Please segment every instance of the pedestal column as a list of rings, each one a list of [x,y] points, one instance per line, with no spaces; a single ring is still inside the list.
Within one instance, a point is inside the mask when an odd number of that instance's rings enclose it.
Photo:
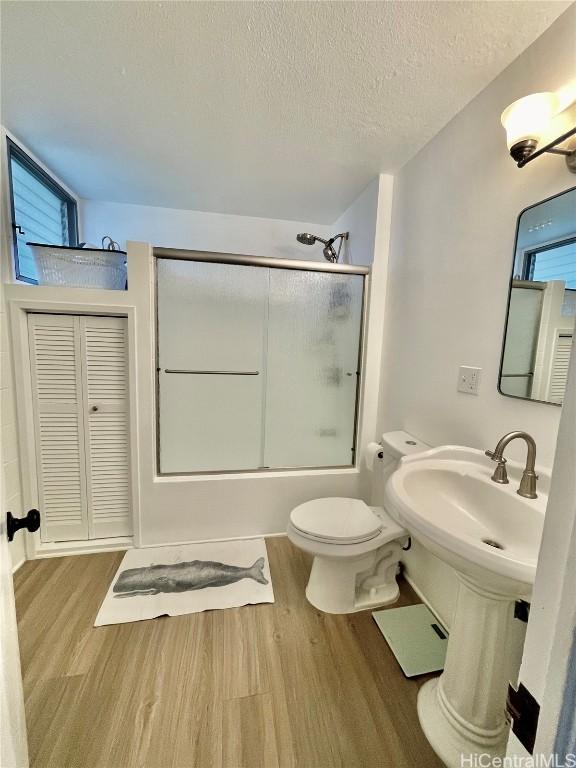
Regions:
[[[488,753],[494,756],[504,756],[506,748],[508,726],[505,715],[508,663],[508,637],[512,619],[515,600],[509,595],[498,594],[486,589],[458,573],[460,582],[452,630],[449,638],[445,669],[440,677],[425,684],[420,691],[418,699],[418,714],[424,732],[435,751],[449,768],[461,768],[461,755]]]

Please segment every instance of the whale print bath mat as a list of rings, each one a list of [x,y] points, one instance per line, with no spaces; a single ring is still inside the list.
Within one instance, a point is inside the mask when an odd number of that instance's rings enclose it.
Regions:
[[[222,609],[258,603],[273,603],[274,599],[265,541],[261,539],[239,541],[216,542],[177,546],[128,550],[110,586],[96,619],[94,626],[133,622],[165,615],[173,616],[216,609]]]

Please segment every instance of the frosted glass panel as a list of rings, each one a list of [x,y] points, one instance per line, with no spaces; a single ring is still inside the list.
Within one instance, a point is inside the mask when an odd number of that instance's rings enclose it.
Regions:
[[[261,370],[263,361],[264,322],[268,287],[268,270],[257,267],[167,259],[159,259],[157,263],[158,303],[159,365],[164,369],[187,369],[249,371]]]
[[[262,401],[261,376],[204,375],[168,374],[160,372],[160,468],[163,473],[185,473],[206,471],[254,469],[261,466],[261,427]]]
[[[160,472],[165,473],[250,469],[259,468],[262,463],[262,414],[264,370],[264,344],[269,270],[247,266],[165,259],[158,259],[157,265],[159,397]]]
[[[264,457],[266,466],[272,467],[349,465],[353,463],[354,428],[363,288],[363,276],[278,269],[270,269],[270,279]]]

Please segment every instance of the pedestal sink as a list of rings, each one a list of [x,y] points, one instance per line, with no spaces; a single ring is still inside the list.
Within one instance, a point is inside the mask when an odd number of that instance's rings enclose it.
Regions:
[[[481,451],[458,446],[445,446],[403,459],[387,483],[385,497],[388,511],[421,544],[456,570],[460,582],[444,672],[421,688],[418,700],[418,714],[424,732],[435,751],[448,767],[461,768],[461,755],[486,754],[499,757],[505,754],[508,728],[505,716],[507,653],[506,645],[516,600],[530,598],[536,567],[548,494],[549,476],[539,469],[538,499],[525,499],[516,494],[522,469],[518,465],[508,462],[510,481],[509,485],[499,485],[490,480],[495,465]]]

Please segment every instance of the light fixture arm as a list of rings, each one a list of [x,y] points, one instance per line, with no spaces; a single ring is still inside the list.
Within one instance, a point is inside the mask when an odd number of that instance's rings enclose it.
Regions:
[[[563,156],[569,157],[574,154],[575,154],[575,151],[572,151],[564,149],[552,148],[550,148],[545,151],[552,154],[562,155]]]
[[[557,154],[565,156],[568,168],[571,172],[576,173],[576,149],[570,150],[562,148],[558,148],[558,145],[576,135],[576,127],[574,127],[563,134],[556,139],[525,157],[521,158],[517,163],[518,168],[522,168],[530,162],[545,153]]]

